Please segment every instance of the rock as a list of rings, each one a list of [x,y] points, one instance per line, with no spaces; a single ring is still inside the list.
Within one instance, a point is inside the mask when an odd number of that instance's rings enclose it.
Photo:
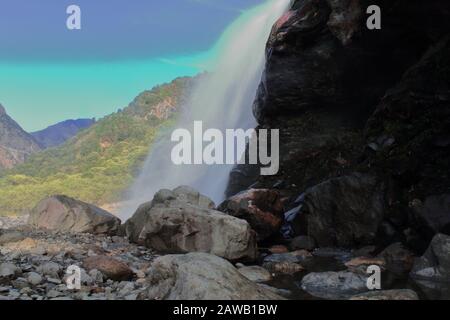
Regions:
[[[434,234],[439,233],[450,234],[450,194],[444,194],[442,195],[436,195],[430,196],[426,198],[424,203],[420,202],[412,202],[412,209],[414,213],[417,220],[420,220],[420,224],[423,225],[430,230],[430,232]]]
[[[418,295],[414,291],[407,289],[401,289],[399,290],[382,290],[372,291],[352,296],[349,300],[419,300]]]
[[[378,266],[382,269],[384,269],[386,264],[385,260],[381,258],[359,257],[357,257],[345,263],[345,265],[351,272],[366,274],[367,272],[367,268],[370,266],[374,265]]]
[[[288,253],[289,251],[287,247],[282,245],[274,245],[276,246],[271,246],[268,250],[270,253],[275,254]]]
[[[86,258],[83,262],[83,266],[86,270],[90,271],[95,269],[99,271],[108,278],[117,281],[122,281],[131,279],[133,276],[133,272],[128,266],[128,265],[111,257],[105,256],[94,256]]]
[[[399,1],[384,1],[380,5],[383,9],[383,28],[375,33],[366,27],[365,11],[368,6],[375,3],[369,1],[337,0],[297,0],[292,2],[290,10],[283,15],[273,27],[266,48],[266,69],[253,107],[255,116],[260,124],[270,123],[282,116],[298,117],[303,112],[313,109],[324,109],[330,112],[353,112],[353,114],[369,114],[372,106],[398,78],[417,58],[435,38],[422,29],[412,29],[405,24],[410,23],[423,24],[423,12],[439,18],[426,24],[440,24],[442,35],[448,26],[443,2],[430,7],[418,4],[406,4]],[[398,35],[409,31],[410,35],[422,41],[410,41]],[[373,74],[375,78],[368,79],[365,74]],[[356,91],[362,96],[355,96]],[[404,22],[396,25],[399,20]]]
[[[314,239],[308,236],[299,236],[292,239],[289,246],[291,250],[302,250],[302,249],[310,251],[314,250],[316,248],[316,244]]]
[[[272,292],[259,286],[241,275],[233,265],[220,257],[204,253],[190,253],[183,255],[171,255],[163,256],[155,260],[148,272],[149,287],[148,294],[148,299],[167,300],[277,300],[284,299]]]
[[[302,263],[306,262],[312,258],[312,256],[309,252],[302,250],[297,251],[293,252],[278,254],[273,254],[268,256],[264,258],[263,263],[263,267],[273,273],[278,274],[293,274],[304,270]]]
[[[304,267],[301,264],[293,262],[289,262],[285,261],[287,262],[264,262],[263,267],[269,271],[274,274],[283,274],[292,275],[296,273],[304,271]]]
[[[439,282],[450,282],[450,237],[442,234],[438,234],[433,239],[426,253],[421,257],[415,260],[410,276],[415,279]]]
[[[229,198],[219,206],[218,210],[225,212],[235,217],[248,221],[252,229],[256,231],[259,241],[264,240],[271,236],[276,234],[279,232],[283,222],[283,201],[278,191],[266,189],[251,189],[242,192]]]
[[[42,275],[50,276],[50,277],[59,279],[60,274],[62,271],[62,267],[58,264],[54,262],[47,262],[43,264],[38,266],[36,269],[37,272]]]
[[[41,201],[31,212],[28,222],[33,227],[63,232],[83,233],[104,234],[111,234],[115,233],[120,225],[120,220],[108,212],[93,205],[82,202],[62,195],[58,195],[47,198]]]
[[[281,289],[277,288],[267,285],[268,284],[259,283],[258,285],[263,288],[267,290],[271,291],[276,294],[285,298],[291,298],[289,297],[293,294],[292,293],[290,290],[285,289]]]
[[[17,276],[21,274],[21,269],[14,264],[10,263],[1,263],[0,266],[0,279],[1,277],[6,278],[12,278]]]
[[[311,273],[307,274],[301,281],[301,288],[313,296],[325,299],[347,299],[356,294],[365,292],[368,290],[367,285],[367,277],[359,274],[345,271],[333,272]]]
[[[130,240],[136,243],[141,243],[148,247],[162,252],[175,253],[198,252],[210,253],[231,260],[245,259],[252,260],[256,259],[256,237],[254,232],[246,221],[211,209],[212,202],[194,190],[186,187],[181,187],[172,191],[162,190],[156,194],[152,202],[142,205],[133,216],[125,225],[126,233]]]
[[[264,263],[271,262],[286,262],[299,263],[303,262],[308,259],[312,258],[312,254],[304,250],[299,250],[297,251],[287,253],[273,254],[269,255],[264,258]]]
[[[378,183],[375,177],[359,174],[352,175],[328,180],[306,191],[304,195],[301,207],[296,218],[292,220],[293,229],[300,233],[307,231],[308,235],[315,239],[318,246],[323,247],[329,246],[346,247],[369,245],[375,241],[378,229],[384,218],[384,196],[383,185]]]
[[[401,243],[396,243],[391,245],[381,252],[378,257],[383,259],[385,262],[386,269],[396,274],[407,274],[411,271],[414,261],[414,254],[403,246]]]
[[[33,272],[30,272],[27,277],[28,282],[33,286],[37,286],[37,285],[41,284],[41,283],[43,279],[41,275],[37,273]]]
[[[266,282],[271,281],[272,277],[269,271],[268,271],[264,268],[257,266],[246,266],[238,269],[239,272],[245,277],[250,280],[254,282]]]
[[[0,229],[0,246],[9,243],[21,241],[25,239],[25,237],[23,234],[23,233],[16,231],[1,231]]]
[[[367,152],[364,165],[382,174],[394,177],[398,184],[402,186],[402,194],[390,198],[392,202],[398,201],[408,211],[410,218],[407,224],[421,235],[425,242],[429,242],[437,232],[447,233],[450,220],[448,191],[450,187],[450,154],[447,146],[434,143],[449,135],[450,120],[449,113],[450,96],[448,93],[450,89],[449,69],[450,61],[450,36],[445,36],[428,50],[426,54],[405,73],[395,86],[387,92],[367,122],[365,133],[367,141],[374,141],[384,136],[392,136],[396,143],[378,152]]]

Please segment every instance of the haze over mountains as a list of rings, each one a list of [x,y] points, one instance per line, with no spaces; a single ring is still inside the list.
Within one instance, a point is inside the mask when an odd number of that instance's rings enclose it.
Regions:
[[[30,133],[40,145],[44,148],[54,147],[62,144],[77,134],[80,130],[85,129],[89,127],[95,123],[95,119],[75,119],[77,120],[70,119],[50,126],[45,129],[38,131]]]
[[[35,153],[51,147],[55,147],[63,144],[68,140],[75,136],[82,130],[90,127],[95,123],[95,119],[80,119],[63,121],[47,128],[36,132],[28,133],[13,119],[7,113],[4,107],[0,103],[0,169],[10,169],[26,161],[31,155]]]

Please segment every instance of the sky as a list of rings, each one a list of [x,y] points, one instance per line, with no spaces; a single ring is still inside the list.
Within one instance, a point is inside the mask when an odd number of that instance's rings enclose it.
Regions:
[[[177,77],[193,75],[204,70],[216,53],[212,48],[228,25],[244,11],[264,1],[261,0],[70,0],[0,0],[0,102],[11,116],[27,131],[39,130],[65,119],[101,117],[127,105],[137,94],[158,84],[168,82]],[[68,30],[66,26],[66,7],[76,3],[81,9],[81,30]]]

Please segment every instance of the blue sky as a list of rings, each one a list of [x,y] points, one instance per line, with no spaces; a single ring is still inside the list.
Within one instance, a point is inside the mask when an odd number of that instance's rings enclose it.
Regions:
[[[56,122],[70,118],[89,117],[100,117],[126,105],[140,92],[162,82],[167,82],[178,76],[192,75],[204,69],[204,62],[211,58],[209,50],[227,27],[243,11],[264,1],[261,0],[55,0],[0,0],[0,101],[6,108],[9,114],[27,130],[38,130]],[[70,31],[66,28],[66,7],[71,4],[80,5],[82,12],[82,30]]]

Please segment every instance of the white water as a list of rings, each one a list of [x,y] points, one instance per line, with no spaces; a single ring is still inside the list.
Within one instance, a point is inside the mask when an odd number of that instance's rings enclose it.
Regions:
[[[227,28],[213,49],[215,59],[212,63],[211,73],[194,88],[184,113],[175,128],[188,128],[192,135],[192,128],[193,122],[199,120],[203,121],[203,130],[214,128],[222,130],[229,129],[249,129],[257,126],[252,113],[252,105],[258,85],[261,79],[265,61],[265,46],[273,25],[288,7],[290,0],[269,0],[262,4],[245,12]],[[208,196],[217,203],[223,200],[229,174],[233,165],[187,165],[177,166],[173,164],[170,158],[172,148],[174,144],[169,141],[170,137],[165,137],[156,145],[152,149],[140,175],[130,190],[130,200],[122,208],[120,214],[121,218],[125,219],[129,218],[140,204],[151,200],[156,192],[163,188],[172,189],[181,185],[188,185]]]

